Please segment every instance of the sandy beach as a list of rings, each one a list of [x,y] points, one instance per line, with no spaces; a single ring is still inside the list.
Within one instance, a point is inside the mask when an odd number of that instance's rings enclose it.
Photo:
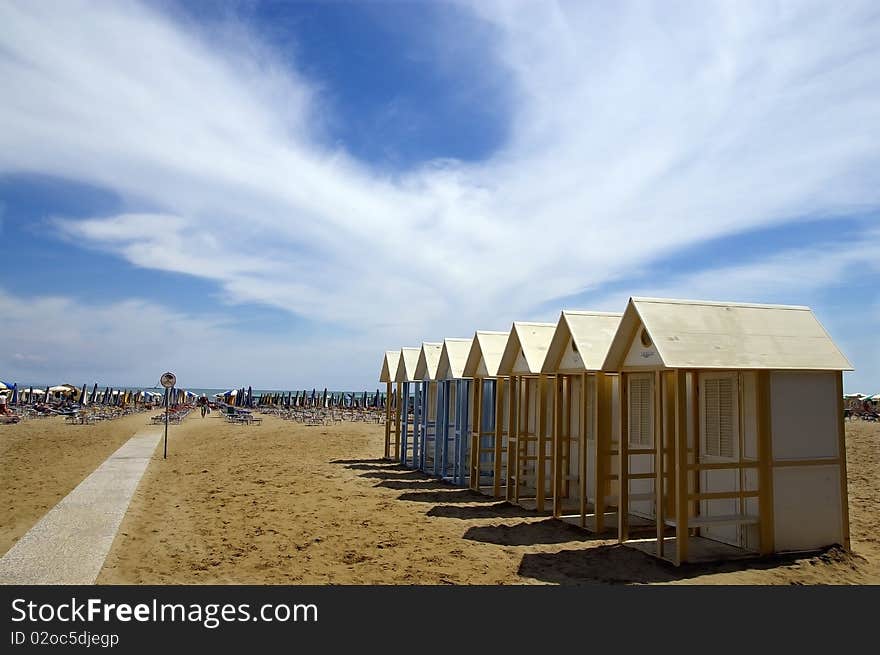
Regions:
[[[65,425],[63,417],[51,417],[28,420],[16,425],[0,426],[0,497],[4,498],[0,506],[0,556],[4,553],[35,523],[139,429],[148,423],[150,413],[140,413],[92,425]]]
[[[213,418],[192,417],[173,430],[169,461],[154,458],[134,498],[99,579],[100,583],[371,584],[699,583],[708,584],[843,584],[880,582],[880,548],[877,537],[880,484],[877,442],[880,437],[880,425],[856,422],[847,425],[851,516],[854,554],[832,551],[813,557],[781,557],[757,562],[686,566],[676,569],[610,540],[600,539],[554,520],[447,485],[377,458],[383,440],[381,426],[356,424],[309,428],[269,417],[262,426],[232,426]]]
[[[229,425],[220,418],[192,416],[171,430],[168,460],[163,462],[159,446],[138,488],[97,582],[113,584],[486,584],[692,583],[713,584],[822,584],[880,583],[880,542],[878,538],[880,495],[880,425],[855,421],[847,425],[853,555],[834,550],[814,557],[795,556],[748,562],[672,567],[638,552],[529,511],[441,483],[377,458],[382,449],[383,427],[359,423],[308,427],[269,416],[261,426]],[[0,430],[0,447],[5,463],[0,478],[4,499],[0,535],[3,552],[120,445],[148,421],[147,413],[92,426],[68,426],[60,419],[35,420]]]

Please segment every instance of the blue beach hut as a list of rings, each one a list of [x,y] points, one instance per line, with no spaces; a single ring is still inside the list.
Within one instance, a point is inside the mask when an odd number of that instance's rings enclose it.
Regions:
[[[399,459],[400,463],[413,468],[417,467],[417,447],[415,443],[415,426],[417,422],[415,414],[416,407],[410,398],[417,380],[415,374],[420,348],[414,347],[405,347],[401,349],[395,376],[395,380],[400,390],[398,423],[400,436],[400,444]]]
[[[471,397],[471,380],[464,378],[464,369],[473,339],[469,338],[449,338],[444,340],[437,372],[438,388],[438,424],[440,428],[435,443],[435,474],[458,485],[467,485],[468,469],[467,463],[469,424]]]
[[[419,469],[428,472],[433,472],[436,448],[437,422],[437,372],[443,344],[424,342],[421,348],[415,374],[417,379],[418,390],[416,396],[418,400],[418,416],[419,420],[416,432],[419,457]]]
[[[509,332],[476,331],[464,369],[464,377],[473,378],[473,408],[469,464],[469,484],[472,489],[500,497],[504,492],[503,482],[506,474],[507,422],[506,418],[509,405],[509,394],[505,379],[498,374],[501,359],[509,337]]]

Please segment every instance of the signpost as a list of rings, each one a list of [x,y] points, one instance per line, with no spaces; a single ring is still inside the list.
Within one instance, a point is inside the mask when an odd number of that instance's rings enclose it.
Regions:
[[[170,395],[170,391],[176,384],[176,377],[172,372],[168,372],[161,374],[160,383],[165,390],[165,421],[164,444],[163,459],[167,459],[167,447],[168,427],[169,417]]]

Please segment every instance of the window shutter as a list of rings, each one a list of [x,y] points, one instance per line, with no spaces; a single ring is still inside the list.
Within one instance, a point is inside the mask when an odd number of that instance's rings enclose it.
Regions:
[[[712,378],[704,380],[703,397],[704,425],[705,434],[704,445],[706,455],[717,457],[734,457],[734,413],[735,409],[733,380],[729,377],[724,378]]]
[[[630,380],[629,389],[629,422],[630,442],[640,446],[651,446],[651,418],[650,406],[651,398],[649,377],[638,377],[632,376]]]

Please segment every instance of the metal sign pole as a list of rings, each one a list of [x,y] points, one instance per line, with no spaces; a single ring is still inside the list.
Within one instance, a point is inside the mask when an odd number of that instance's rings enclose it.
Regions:
[[[169,425],[169,414],[171,395],[171,391],[176,383],[176,376],[170,372],[165,372],[160,379],[160,384],[165,388],[165,425],[164,436],[163,459],[167,459],[168,423]]]
[[[164,438],[164,442],[163,459],[167,459],[167,446],[168,432],[169,414],[169,410],[170,398],[169,389],[165,389],[165,421]]]

